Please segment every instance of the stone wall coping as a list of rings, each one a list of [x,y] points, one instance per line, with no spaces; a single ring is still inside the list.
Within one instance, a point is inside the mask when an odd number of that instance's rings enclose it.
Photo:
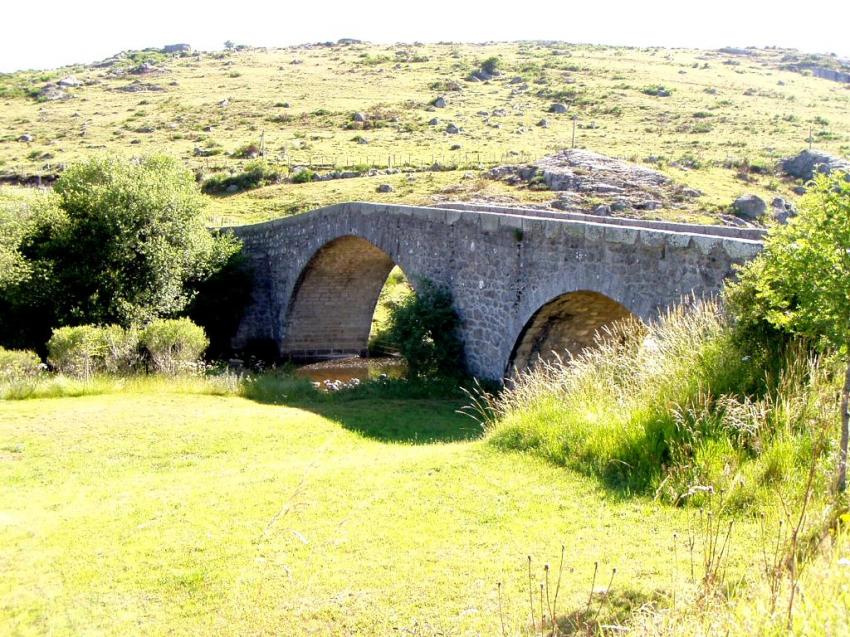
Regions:
[[[450,225],[462,220],[470,221],[488,229],[499,226],[531,231],[555,224],[562,227],[584,226],[589,234],[598,237],[604,236],[618,242],[631,242],[636,229],[641,236],[657,235],[658,239],[665,237],[669,245],[686,247],[693,238],[702,246],[708,245],[706,239],[720,240],[727,252],[732,244],[739,244],[733,251],[753,255],[761,248],[765,231],[758,229],[749,229],[658,221],[626,219],[518,208],[490,207],[466,204],[448,204],[444,207],[432,207],[364,202],[349,202],[330,205],[297,215],[258,223],[219,228],[245,238],[250,236],[308,223],[319,218],[342,213],[356,213],[365,216],[377,213],[416,217]],[[653,240],[647,237],[647,243]]]

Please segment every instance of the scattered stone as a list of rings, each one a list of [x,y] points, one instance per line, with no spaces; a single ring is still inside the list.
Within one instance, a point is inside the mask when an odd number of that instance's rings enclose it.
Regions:
[[[369,143],[367,138],[360,136],[359,135],[356,139],[357,144],[365,145]]]
[[[611,212],[611,207],[606,204],[601,204],[596,206],[591,210],[591,214],[599,216],[608,216]]]
[[[446,128],[446,132],[450,134],[457,134],[461,131],[460,130],[454,123],[449,123]]]
[[[675,206],[674,202],[681,201],[683,186],[673,181],[665,175],[650,168],[585,150],[573,149],[561,151],[545,157],[531,165],[507,165],[494,167],[486,174],[489,178],[503,181],[510,185],[539,189],[542,185],[555,192],[556,199],[548,204],[551,208],[573,212],[586,212],[603,205],[608,207],[606,214],[628,210],[653,210]],[[593,214],[601,214],[606,209],[600,209]]]
[[[737,216],[748,220],[755,220],[760,218],[766,211],[766,203],[759,196],[752,194],[746,194],[737,198],[734,202],[732,207]]]
[[[158,92],[166,90],[158,84],[143,83],[138,80],[133,81],[135,82],[113,89],[119,92],[126,92],[130,93],[141,92]]]
[[[554,103],[550,105],[548,110],[552,113],[568,113],[568,108],[566,104],[560,103]]]
[[[365,114],[361,112],[355,112],[352,117],[353,122],[361,122],[359,123],[365,122],[367,118]]]
[[[524,82],[523,78],[520,76],[514,76],[509,82],[509,84],[520,84]]]
[[[18,137],[18,141],[21,142],[28,143],[33,141],[34,137],[30,134],[22,134],[22,135]]]
[[[818,150],[811,150],[807,149],[795,156],[783,159],[780,163],[780,167],[787,175],[808,181],[812,179],[816,173],[824,173],[828,174],[834,171],[843,171],[848,173],[848,180],[850,180],[850,161]]]
[[[58,81],[57,84],[59,87],[68,88],[72,88],[81,86],[82,82],[77,79],[72,75],[71,76],[67,76]]]
[[[383,183],[385,184],[380,184],[377,188],[377,192],[382,193],[390,193],[394,191],[394,188],[389,184]]]
[[[775,221],[781,224],[785,224],[790,217],[796,216],[797,212],[796,207],[793,203],[786,200],[780,197],[776,197],[772,201],[771,205],[772,209],[772,216]]]
[[[40,89],[36,97],[40,101],[54,101],[71,99],[74,97],[55,84],[48,84]]]
[[[229,106],[230,102],[228,98],[224,98],[218,102],[218,106],[222,108],[227,108],[225,107]]]
[[[800,185],[795,186],[791,189],[793,193],[801,196],[805,194],[807,191],[805,187]]]
[[[435,99],[432,103],[432,105],[436,108],[445,108],[446,106],[446,101],[444,97],[440,96]]]
[[[463,147],[462,146],[461,144],[453,144],[450,148],[450,150],[454,151],[459,150]]]
[[[203,131],[209,133],[213,132],[214,131],[214,127],[210,125],[203,127]]]
[[[692,198],[697,198],[702,196],[704,194],[700,190],[688,187],[685,187],[680,190],[681,195],[685,197]]]
[[[130,69],[129,73],[136,75],[141,75],[153,73],[160,71],[156,66],[148,62],[144,62]]]
[[[662,202],[656,200],[648,199],[635,204],[634,208],[641,210],[654,210],[662,208],[663,206]]]
[[[626,199],[622,198],[619,198],[610,204],[611,211],[617,212],[621,212],[631,208],[630,202]]]
[[[437,118],[433,118],[429,121],[429,125],[435,126],[440,124],[440,120]]]
[[[544,118],[540,120],[539,120],[537,124],[537,126],[541,127],[542,128],[548,128],[549,124],[548,120]]]
[[[303,64],[303,60],[298,58],[295,58],[290,61],[291,66],[292,65],[298,65]]]
[[[165,54],[191,53],[192,49],[191,45],[184,43],[173,44],[165,45],[162,50]]]

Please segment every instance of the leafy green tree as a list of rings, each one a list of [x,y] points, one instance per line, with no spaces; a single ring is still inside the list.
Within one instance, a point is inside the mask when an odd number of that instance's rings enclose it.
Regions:
[[[839,491],[845,491],[846,480],[850,394],[850,184],[842,174],[818,175],[800,203],[800,213],[786,225],[773,227],[768,234],[763,252],[741,270],[739,282],[731,286],[728,294],[731,307],[744,331],[764,336],[772,331],[807,338],[823,351],[838,352],[846,362],[845,380],[841,397],[841,431],[837,485]]]
[[[0,338],[13,344],[42,347],[52,328],[68,325],[116,323],[125,327],[181,313],[191,300],[198,285],[223,266],[239,247],[234,237],[213,235],[204,225],[202,214],[203,201],[191,172],[172,158],[158,156],[130,162],[112,157],[92,159],[70,167],[55,184],[53,196],[35,212],[16,249],[26,264],[26,275],[6,285],[0,285]]]
[[[392,307],[386,332],[386,340],[396,345],[407,363],[409,376],[416,377],[455,376],[462,374],[462,345],[458,337],[459,319],[454,309],[452,296],[449,291],[426,281],[422,283],[416,293],[407,297],[400,303]]]

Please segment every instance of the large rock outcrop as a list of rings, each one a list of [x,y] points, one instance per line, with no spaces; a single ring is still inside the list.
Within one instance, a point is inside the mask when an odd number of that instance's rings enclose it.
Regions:
[[[797,155],[783,159],[780,163],[780,167],[787,175],[808,181],[818,173],[830,173],[834,171],[843,171],[850,174],[850,161],[818,150],[804,150]]]

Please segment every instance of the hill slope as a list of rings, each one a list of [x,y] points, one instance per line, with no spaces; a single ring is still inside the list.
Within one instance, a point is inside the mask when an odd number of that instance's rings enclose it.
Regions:
[[[97,64],[65,68],[45,73],[23,72],[0,77],[0,173],[23,176],[55,173],[59,166],[96,152],[136,154],[165,152],[178,156],[205,178],[217,173],[241,172],[259,148],[284,177],[294,166],[309,165],[319,172],[389,166],[421,172],[274,186],[215,199],[209,213],[214,221],[229,222],[278,216],[345,199],[371,199],[425,203],[438,199],[490,199],[537,204],[553,200],[551,192],[475,178],[483,167],[535,160],[571,145],[575,123],[576,146],[649,165],[705,194],[687,206],[639,214],[710,221],[738,195],[747,192],[790,197],[793,184],[774,173],[776,161],[805,147],[811,131],[815,145],[837,155],[850,155],[850,85],[797,72],[785,62],[794,55],[782,50],[731,49],[722,51],[641,49],[531,42],[527,43],[404,45],[347,44],[168,55],[153,50],[123,54]],[[482,73],[482,63],[496,57],[497,76]],[[462,171],[420,173],[435,163]],[[393,186],[393,192],[376,194],[378,182]],[[566,113],[549,112],[553,104],[565,105]]]

